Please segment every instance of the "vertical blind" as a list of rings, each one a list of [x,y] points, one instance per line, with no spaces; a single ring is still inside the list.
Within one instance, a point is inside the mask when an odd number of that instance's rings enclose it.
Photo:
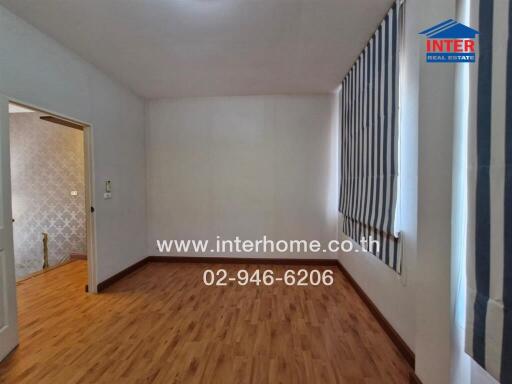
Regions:
[[[502,383],[512,383],[512,38],[512,17],[511,0],[471,0],[472,26],[480,31],[477,63],[471,65],[469,146],[468,167],[468,227],[467,236],[468,268],[467,272],[468,284],[466,340],[466,351],[483,367]]]
[[[395,215],[397,200],[398,158],[398,58],[401,27],[400,6],[395,3],[386,16],[342,82],[340,90],[341,172],[339,209],[343,217],[342,231],[356,241],[371,238],[379,242],[379,248],[372,251],[376,256],[399,273],[401,269],[401,256],[398,232],[395,228]]]

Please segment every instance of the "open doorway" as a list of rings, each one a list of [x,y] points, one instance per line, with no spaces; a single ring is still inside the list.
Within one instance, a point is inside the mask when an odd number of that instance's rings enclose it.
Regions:
[[[83,124],[16,103],[9,103],[9,132],[14,252],[16,280],[20,282],[51,270],[56,274],[59,267],[71,262],[84,263],[84,286],[88,280],[87,265],[90,256],[88,240],[90,240],[90,198],[89,187],[87,125]]]

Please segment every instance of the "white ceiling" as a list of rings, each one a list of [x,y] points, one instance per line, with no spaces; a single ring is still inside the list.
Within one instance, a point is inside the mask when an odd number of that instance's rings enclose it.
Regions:
[[[332,91],[338,84],[392,3],[392,0],[36,0],[0,0],[1,4],[126,85],[138,94],[147,98],[196,96],[312,93]]]

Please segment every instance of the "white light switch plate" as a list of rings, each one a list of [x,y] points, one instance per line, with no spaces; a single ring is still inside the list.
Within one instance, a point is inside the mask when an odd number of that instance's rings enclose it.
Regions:
[[[104,199],[110,199],[112,198],[112,194],[109,192],[105,192],[104,195]]]

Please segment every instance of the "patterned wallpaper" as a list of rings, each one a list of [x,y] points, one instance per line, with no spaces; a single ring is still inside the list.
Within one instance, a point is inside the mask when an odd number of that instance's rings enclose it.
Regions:
[[[86,254],[86,242],[84,180],[83,132],[78,130],[44,121],[39,118],[42,114],[38,113],[15,113],[10,115],[11,168],[14,239],[14,247],[17,279],[42,269],[43,259],[42,232],[48,233],[49,264],[52,266],[68,259],[71,253]],[[71,191],[78,191],[77,196],[72,196]]]

